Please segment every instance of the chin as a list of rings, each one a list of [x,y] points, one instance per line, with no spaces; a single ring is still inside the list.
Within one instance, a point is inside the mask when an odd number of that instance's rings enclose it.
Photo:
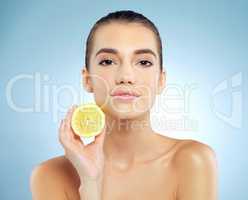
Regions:
[[[140,102],[140,101],[133,103],[135,102],[128,102],[114,101],[110,101],[106,104],[104,104],[104,106],[102,108],[106,115],[108,115],[112,117],[110,118],[121,119],[137,119],[147,114],[151,108],[148,104],[147,102]]]
[[[123,109],[121,112],[117,110],[110,110],[109,112],[110,116],[111,116],[116,119],[122,120],[126,119],[129,120],[133,120],[143,118],[141,117],[147,114],[147,111],[143,112],[144,111],[140,112],[139,112],[131,110],[126,109],[126,110],[123,111]]]
[[[116,113],[116,118],[121,119],[119,120],[129,119],[127,120],[132,120],[133,118],[133,120],[138,118],[143,115],[140,113],[128,112],[126,113]]]

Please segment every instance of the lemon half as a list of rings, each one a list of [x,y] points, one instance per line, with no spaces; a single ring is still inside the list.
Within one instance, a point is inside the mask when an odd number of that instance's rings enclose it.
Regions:
[[[105,115],[104,113],[98,105],[93,103],[87,103],[89,104],[84,104],[77,107],[74,111],[72,115],[71,124],[73,131],[74,129],[75,134],[79,135],[81,137],[92,137],[97,135],[100,134],[105,124]]]

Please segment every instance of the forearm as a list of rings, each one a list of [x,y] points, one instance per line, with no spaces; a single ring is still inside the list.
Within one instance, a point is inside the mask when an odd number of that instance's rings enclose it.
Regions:
[[[83,179],[79,188],[80,200],[102,200],[102,177],[98,178],[100,179]]]

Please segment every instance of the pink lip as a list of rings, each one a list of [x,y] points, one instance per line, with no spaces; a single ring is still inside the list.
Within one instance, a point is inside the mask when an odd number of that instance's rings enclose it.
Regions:
[[[114,97],[114,99],[121,100],[119,101],[127,102],[132,101],[139,97],[139,94],[134,91],[120,89],[115,91],[110,95]]]
[[[133,100],[139,97],[132,95],[114,95],[114,98],[120,100],[128,101]]]
[[[136,93],[132,91],[117,90],[116,92],[115,90],[115,92],[110,95],[112,96],[133,96],[137,97],[140,96]]]

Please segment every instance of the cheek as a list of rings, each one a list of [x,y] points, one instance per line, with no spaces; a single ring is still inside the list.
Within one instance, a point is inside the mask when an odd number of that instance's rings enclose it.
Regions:
[[[111,73],[102,73],[97,75],[97,79],[95,81],[95,87],[96,87],[106,92],[109,91],[110,91],[111,88],[110,88],[113,83],[113,75],[112,77]]]
[[[108,99],[107,99],[110,93],[111,79],[110,74],[105,73],[97,74],[95,73],[93,78],[92,80],[93,84],[94,96],[95,100],[98,105],[102,105],[106,103]]]
[[[137,86],[136,86],[138,91],[139,90],[142,94],[142,95],[138,101],[136,103],[136,108],[140,108],[137,110],[145,111],[151,109],[152,105],[153,106],[156,96],[157,83],[158,81],[156,75],[151,72],[149,73],[142,73],[142,75],[139,75]]]
[[[142,76],[139,77],[142,77],[142,84],[145,90],[144,92],[147,94],[149,93],[150,95],[154,95],[156,92],[157,87],[158,83],[158,79],[155,74],[151,73],[147,74],[143,74]]]

